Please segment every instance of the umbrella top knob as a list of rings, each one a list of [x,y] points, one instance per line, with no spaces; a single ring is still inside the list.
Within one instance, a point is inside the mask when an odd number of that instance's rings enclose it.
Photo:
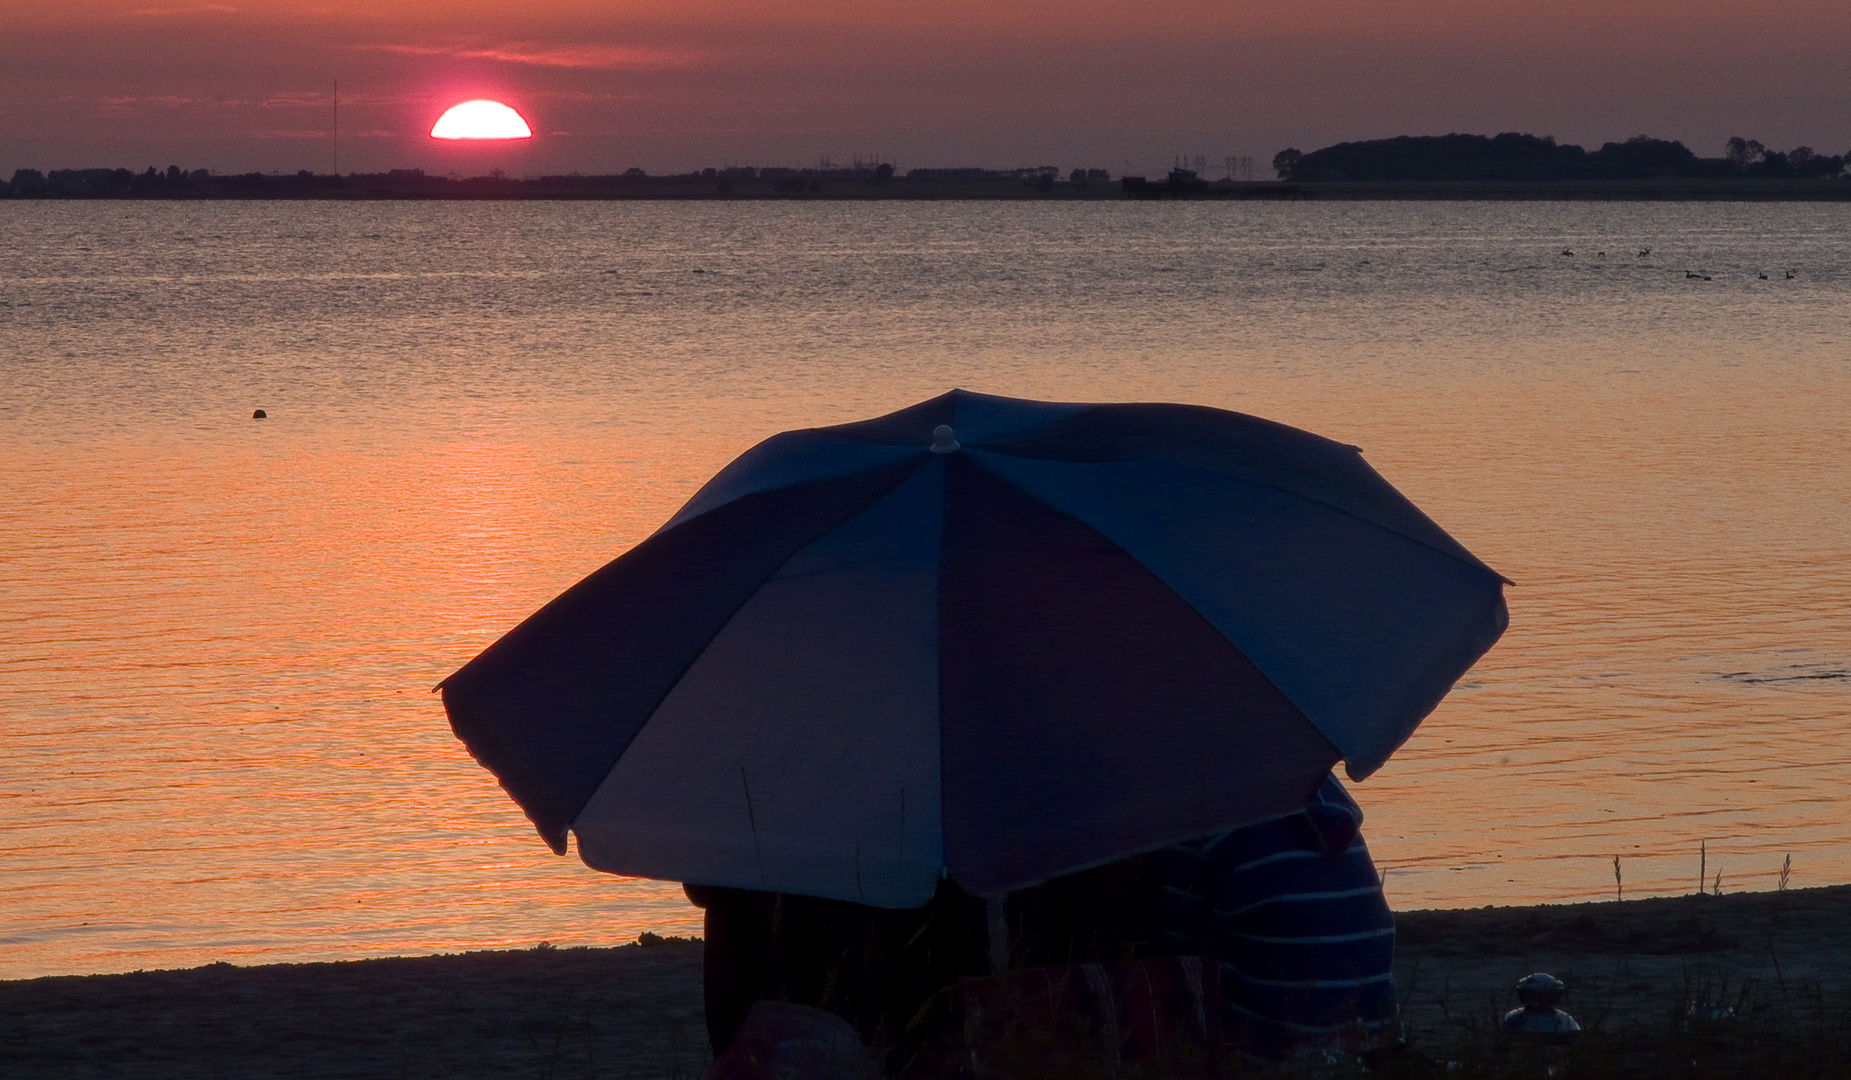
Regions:
[[[935,453],[942,454],[950,453],[961,448],[961,443],[956,440],[954,430],[951,426],[942,424],[935,427],[933,431],[933,440],[930,446],[930,450]]]

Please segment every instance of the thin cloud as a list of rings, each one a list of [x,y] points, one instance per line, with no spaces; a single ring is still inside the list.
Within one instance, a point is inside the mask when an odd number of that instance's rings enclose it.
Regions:
[[[239,8],[228,4],[206,3],[163,7],[152,7],[133,9],[128,14],[141,17],[168,17],[222,14],[238,14]]]
[[[661,70],[691,66],[702,59],[702,54],[688,50],[639,46],[555,45],[540,43],[507,43],[490,47],[462,47],[401,44],[376,44],[355,46],[361,50],[421,57],[440,57],[570,69],[630,70]]]
[[[328,107],[330,99],[328,92],[318,91],[287,92],[270,96],[261,102],[263,108],[289,108]]]
[[[625,101],[636,100],[640,95],[633,93],[600,92],[596,93],[578,90],[548,90],[528,93],[523,95],[526,99],[581,103]]]
[[[243,103],[236,100],[211,98],[199,98],[171,95],[154,96],[104,96],[87,99],[68,96],[59,100],[88,100],[100,108],[110,110],[166,109],[237,106]]]

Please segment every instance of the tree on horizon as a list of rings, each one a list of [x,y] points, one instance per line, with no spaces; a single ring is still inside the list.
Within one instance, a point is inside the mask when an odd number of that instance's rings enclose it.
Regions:
[[[1757,141],[1734,137],[1726,142],[1724,158],[1700,158],[1682,143],[1641,134],[1620,142],[1608,142],[1592,153],[1575,144],[1558,144],[1553,137],[1505,131],[1495,136],[1454,133],[1442,136],[1409,136],[1340,143],[1307,153],[1288,148],[1272,160],[1281,180],[1320,182],[1507,182],[1598,181],[1741,176],[1790,177],[1832,177],[1841,174],[1850,155],[1820,155],[1805,145],[1784,153],[1769,150]]]

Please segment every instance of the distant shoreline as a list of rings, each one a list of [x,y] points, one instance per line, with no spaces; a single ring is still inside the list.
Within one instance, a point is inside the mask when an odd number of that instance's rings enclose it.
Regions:
[[[1586,181],[1181,181],[1132,177],[1084,183],[1024,179],[916,180],[900,176],[878,181],[853,176],[819,178],[784,184],[731,182],[701,175],[642,177],[449,178],[410,173],[348,176],[282,175],[215,176],[181,186],[142,184],[142,177],[72,190],[41,189],[0,195],[3,201],[422,201],[743,201],[747,202],[882,201],[1602,201],[1825,202],[1851,201],[1851,179],[1699,178]]]
[[[1246,190],[1227,194],[1225,198],[1318,201],[1699,201],[1851,201],[1851,183],[1843,180],[1679,179],[1656,180],[1523,182],[1519,181],[1273,182],[1238,185]]]

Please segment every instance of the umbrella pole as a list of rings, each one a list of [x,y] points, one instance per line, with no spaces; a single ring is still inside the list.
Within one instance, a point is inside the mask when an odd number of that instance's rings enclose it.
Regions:
[[[1008,969],[1009,950],[1008,929],[1005,914],[1006,893],[992,894],[984,898],[987,920],[987,939],[990,967],[993,974],[999,974]]]

